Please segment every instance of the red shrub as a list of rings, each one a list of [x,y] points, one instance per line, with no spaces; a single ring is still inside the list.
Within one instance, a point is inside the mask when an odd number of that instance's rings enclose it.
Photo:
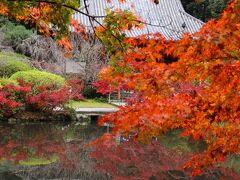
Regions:
[[[70,99],[77,100],[83,100],[84,98],[82,94],[81,93],[82,90],[84,86],[83,85],[82,81],[78,79],[71,79],[67,81],[67,83],[70,87]]]
[[[17,109],[23,105],[18,99],[17,94],[21,93],[21,89],[16,89],[15,91],[16,86],[12,84],[5,86],[1,88],[0,89],[0,116],[6,117],[10,117]]]
[[[0,88],[0,116],[7,118],[12,116],[21,107],[27,111],[42,111],[49,112],[53,111],[53,109],[57,107],[61,107],[71,99],[78,100],[84,99],[81,93],[83,86],[80,80],[69,80],[67,85],[62,87],[58,89],[53,85],[41,85],[33,88],[32,83],[24,83],[23,81],[19,81],[19,85],[10,84]]]
[[[69,95],[69,88],[65,87],[59,88],[61,89],[56,90],[51,86],[47,85],[49,86],[39,86],[35,89],[37,89],[37,92],[33,93],[34,92],[27,94],[26,99],[26,107],[30,109],[30,110],[39,111],[51,111],[55,108],[57,107],[61,107],[63,105],[68,102],[70,96]]]

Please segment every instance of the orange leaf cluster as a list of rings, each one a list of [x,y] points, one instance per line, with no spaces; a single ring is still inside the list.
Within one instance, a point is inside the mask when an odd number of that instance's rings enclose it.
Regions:
[[[183,129],[183,136],[190,136],[196,140],[202,139],[207,143],[208,147],[204,152],[196,156],[186,164],[186,167],[190,167],[195,171],[206,168],[224,160],[227,155],[240,153],[240,46],[240,33],[239,29],[240,17],[240,1],[234,0],[229,3],[228,7],[223,13],[220,19],[216,21],[210,21],[197,33],[193,35],[185,35],[181,40],[174,42],[169,41],[167,42],[159,35],[147,35],[134,38],[129,38],[125,40],[127,49],[123,52],[115,53],[111,62],[111,66],[100,73],[100,78],[113,87],[126,86],[136,92],[144,93],[144,100],[122,108],[116,113],[107,115],[100,120],[100,124],[107,122],[115,125],[113,132],[120,132],[127,135],[132,132],[139,141],[146,142],[166,132],[171,129]],[[165,60],[170,56],[178,58],[178,61],[171,63]]]
[[[76,0],[68,0],[64,1],[60,0],[48,1],[40,1],[36,0],[28,1],[24,1],[16,0],[12,1],[2,0],[0,4],[0,14],[8,17],[15,20],[29,25],[33,28],[37,28],[37,31],[41,33],[41,34],[50,35],[57,33],[58,37],[69,34],[69,27],[71,15],[74,11],[72,9],[76,8],[77,9],[80,3]],[[49,29],[53,26],[56,32],[53,32]]]

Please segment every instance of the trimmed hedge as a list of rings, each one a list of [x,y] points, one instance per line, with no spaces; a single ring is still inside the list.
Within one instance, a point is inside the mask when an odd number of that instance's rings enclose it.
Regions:
[[[6,53],[0,52],[0,77],[9,77],[13,74],[19,71],[24,71],[31,70],[31,68],[29,64],[25,63],[27,60],[28,59],[24,56],[19,55],[14,53]]]
[[[0,87],[11,84],[17,85],[19,83],[16,81],[11,79],[5,78],[0,78]]]
[[[21,71],[14,74],[9,78],[12,80],[22,80],[25,82],[32,82],[33,84],[33,86],[40,85],[49,85],[53,84],[57,86],[58,87],[62,86],[65,82],[65,79],[60,76],[47,72],[35,70],[30,70],[28,71]]]

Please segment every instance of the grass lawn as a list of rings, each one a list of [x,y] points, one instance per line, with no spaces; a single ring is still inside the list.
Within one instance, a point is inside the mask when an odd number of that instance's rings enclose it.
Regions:
[[[80,108],[115,108],[116,106],[106,103],[98,102],[95,101],[90,99],[90,100],[79,101],[75,101],[71,100],[68,104],[67,106],[71,108],[75,108],[73,109]]]

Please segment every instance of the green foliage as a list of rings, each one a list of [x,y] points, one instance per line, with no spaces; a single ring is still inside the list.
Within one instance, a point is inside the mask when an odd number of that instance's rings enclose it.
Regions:
[[[47,28],[45,28],[47,24],[51,24],[53,28],[59,29],[58,30],[57,38],[59,38],[63,35],[67,35],[69,32],[69,26],[71,15],[72,15],[74,11],[73,9],[78,9],[80,5],[78,0],[60,0],[48,1],[41,3],[37,0],[23,1],[17,1],[1,0],[1,3],[3,7],[7,10],[11,12],[12,13],[6,13],[2,12],[3,15],[8,16],[8,18],[12,18],[16,20],[17,21],[21,21],[33,27],[37,27],[37,28],[40,33],[44,33],[46,29]],[[37,13],[32,13],[32,10],[40,7],[40,12],[41,16],[35,15]],[[0,13],[1,15],[1,10]]]
[[[207,147],[205,143],[206,142],[200,141],[202,140],[197,141],[192,139],[193,138],[187,137],[181,137],[180,135],[182,131],[182,129],[174,129],[176,130],[171,130],[166,133],[165,135],[161,135],[159,138],[160,142],[164,144],[164,146],[165,146],[171,149],[175,149],[180,151],[183,152],[203,152]]]
[[[0,18],[0,27],[2,27],[2,30],[4,34],[4,39],[5,43],[9,45],[13,45],[13,46],[17,44],[23,40],[28,38],[33,35],[33,34],[31,30],[27,30],[23,25],[19,25],[11,22],[12,21],[7,20],[4,18]]]
[[[55,87],[59,87],[61,86],[65,83],[65,79],[60,76],[47,72],[35,70],[30,70],[28,71],[21,71],[14,74],[10,77],[10,79],[15,80],[22,80],[25,82],[32,82],[33,84],[33,86],[40,85],[49,85],[53,84],[57,86]]]
[[[188,0],[181,0],[185,10],[190,14],[197,18],[198,18],[205,22],[212,18],[220,18],[218,17],[222,14],[221,13],[225,8],[228,2],[228,0],[194,0],[196,1]]]
[[[103,95],[99,93],[97,93],[96,88],[92,87],[94,86],[88,85],[84,87],[82,91],[82,93],[85,98],[92,99],[97,97],[101,97]]]
[[[95,96],[94,101],[101,103],[108,103],[108,100],[106,96],[102,96],[100,97],[96,97]]]
[[[11,84],[17,85],[18,84],[17,81],[11,79],[5,78],[0,78],[0,87],[3,86]]]
[[[13,74],[19,71],[26,71],[31,69],[30,65],[25,62],[27,62],[27,58],[24,56],[13,53],[6,53],[0,52],[0,77],[9,77]]]
[[[104,18],[103,25],[104,26],[99,26],[96,30],[97,35],[98,37],[102,42],[105,46],[105,47],[108,52],[115,53],[122,49],[122,52],[127,44],[123,43],[126,38],[126,34],[121,32],[126,30],[130,30],[134,27],[137,28],[141,28],[141,24],[137,20],[138,18],[131,11],[125,10],[118,10],[114,11],[111,9],[106,9],[106,14],[108,15]]]
[[[10,58],[25,62],[29,62],[29,58],[21,54],[19,54],[11,52],[0,52],[0,57],[2,57],[6,56]]]
[[[234,169],[240,176],[240,156],[235,154],[236,155],[231,155],[229,156],[224,164],[225,168],[226,167]]]
[[[0,15],[0,28],[1,28],[7,24],[8,22],[9,24],[9,20],[6,18]]]

